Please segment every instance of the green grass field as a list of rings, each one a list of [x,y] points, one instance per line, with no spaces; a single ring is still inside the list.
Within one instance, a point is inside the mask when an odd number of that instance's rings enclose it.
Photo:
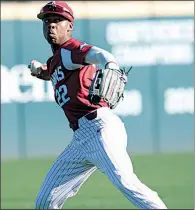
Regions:
[[[193,158],[193,153],[189,154],[156,155],[138,156],[133,156],[132,159],[134,165],[134,169],[140,179],[151,188],[157,191],[160,196],[167,206],[169,208],[177,208],[181,209],[188,208],[193,208],[193,181],[194,177]],[[15,209],[34,208],[34,201],[39,189],[40,185],[44,178],[54,159],[38,159],[14,161],[3,161],[1,165],[1,208],[5,209],[10,208]],[[64,208],[97,208],[101,209],[110,208],[110,209],[117,208],[135,208],[109,181],[104,175],[97,171],[91,176],[81,188],[77,195],[65,202]]]

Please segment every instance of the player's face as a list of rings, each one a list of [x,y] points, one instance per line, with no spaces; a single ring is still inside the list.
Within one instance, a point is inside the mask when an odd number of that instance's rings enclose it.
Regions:
[[[65,42],[70,38],[70,34],[72,30],[72,24],[62,16],[53,14],[51,15],[47,15],[43,20],[43,31],[45,39],[51,44],[61,45]]]

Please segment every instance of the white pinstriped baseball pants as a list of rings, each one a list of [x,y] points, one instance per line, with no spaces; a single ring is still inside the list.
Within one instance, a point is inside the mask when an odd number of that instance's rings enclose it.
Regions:
[[[36,209],[61,209],[65,201],[76,194],[81,186],[97,168],[106,175],[116,188],[120,190],[128,200],[129,200],[137,207],[141,209],[166,209],[166,207],[157,194],[142,183],[134,173],[131,161],[126,150],[127,142],[127,137],[124,125],[118,116],[114,115],[108,108],[100,108],[97,112],[97,117],[93,120],[88,120],[83,116],[79,121],[79,128],[74,133],[73,139],[64,151],[58,157],[48,173],[42,185],[39,193],[36,199],[35,206]]]

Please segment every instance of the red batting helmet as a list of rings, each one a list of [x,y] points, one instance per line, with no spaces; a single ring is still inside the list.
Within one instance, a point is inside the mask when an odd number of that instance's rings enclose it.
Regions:
[[[62,16],[69,20],[69,21],[73,23],[74,21],[74,17],[72,9],[70,8],[66,2],[62,1],[52,1],[48,3],[41,9],[41,10],[39,14],[37,16],[39,19],[43,19],[46,14],[57,14]]]

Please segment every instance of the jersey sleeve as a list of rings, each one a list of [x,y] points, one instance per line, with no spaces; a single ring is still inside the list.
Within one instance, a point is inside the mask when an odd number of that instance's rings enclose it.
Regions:
[[[83,44],[81,44],[78,49],[74,49],[72,52],[72,59],[73,63],[78,64],[86,65],[85,60],[86,55],[92,47],[92,46],[85,43]]]
[[[61,56],[62,62],[65,68],[69,70],[73,70],[78,69],[85,65],[90,65],[86,63],[85,64],[85,59],[86,55],[92,47],[92,46],[83,42],[81,42],[77,40],[73,40],[72,42],[65,46],[61,48]]]

